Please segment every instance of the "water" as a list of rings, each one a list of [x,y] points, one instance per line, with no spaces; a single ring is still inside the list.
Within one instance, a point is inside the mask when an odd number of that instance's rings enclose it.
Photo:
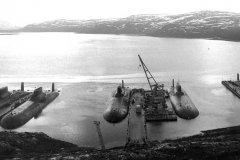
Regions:
[[[179,118],[177,122],[148,123],[147,127],[148,131],[148,137],[153,140],[155,139],[162,140],[166,138],[172,138],[190,135],[198,133],[202,130],[230,126],[239,124],[240,120],[240,100],[221,85],[221,80],[226,79],[236,79],[235,73],[239,72],[240,46],[238,42],[220,41],[212,40],[192,39],[159,38],[153,37],[118,35],[96,35],[65,33],[24,33],[13,35],[4,35],[0,36],[0,86],[8,85],[10,90],[20,88],[20,82],[25,81],[26,89],[41,86],[49,89],[51,84],[46,82],[57,82],[56,87],[62,91],[60,96],[43,111],[40,117],[31,120],[25,125],[15,130],[18,131],[44,132],[53,137],[74,143],[80,146],[99,146],[96,129],[93,124],[93,120],[97,120],[101,121],[101,128],[105,144],[109,147],[121,145],[125,144],[127,125],[127,119],[120,123],[115,125],[110,124],[104,121],[102,115],[107,106],[107,102],[110,98],[112,92],[123,79],[131,87],[142,87],[147,88],[146,79],[142,70],[139,66],[139,61],[137,55],[140,53],[144,61],[157,80],[169,86],[172,78],[180,81],[183,87],[188,93],[201,114],[195,120],[184,120]]]

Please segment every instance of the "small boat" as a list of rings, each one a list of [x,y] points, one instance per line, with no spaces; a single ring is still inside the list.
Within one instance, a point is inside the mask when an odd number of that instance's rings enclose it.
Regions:
[[[130,100],[131,93],[131,89],[127,87],[124,87],[124,83],[122,80],[122,86],[118,86],[116,91],[114,91],[111,99],[110,100],[109,105],[105,112],[104,112],[103,116],[106,121],[110,123],[117,123],[121,121],[126,118],[127,115],[129,110]]]
[[[197,109],[192,101],[186,92],[182,89],[180,83],[179,85],[179,81],[176,85],[176,88],[174,88],[174,79],[173,81],[173,85],[169,93],[171,103],[175,112],[180,118],[187,119],[191,119],[196,118],[199,114],[199,113],[198,109]]]

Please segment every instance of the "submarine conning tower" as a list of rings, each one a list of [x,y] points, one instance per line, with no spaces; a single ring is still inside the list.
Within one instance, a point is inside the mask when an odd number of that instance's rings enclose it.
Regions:
[[[122,91],[122,87],[120,86],[118,86],[117,90],[117,94],[116,92],[115,97],[122,97],[123,95]]]
[[[0,99],[3,99],[9,96],[10,96],[11,93],[8,91],[8,87],[6,86],[1,88],[0,89]]]
[[[53,81],[52,86],[52,92],[56,91],[55,90],[55,85]]]
[[[40,88],[35,89],[31,98],[31,101],[35,101],[34,102],[38,101],[42,101],[46,100],[46,95],[44,92],[43,94],[42,87],[38,87]]]
[[[182,92],[181,85],[178,83],[177,82],[176,88],[177,92]]]
[[[182,91],[181,85],[178,83],[176,85],[176,95],[180,96],[184,94]]]
[[[21,91],[24,91],[24,82],[21,82]]]

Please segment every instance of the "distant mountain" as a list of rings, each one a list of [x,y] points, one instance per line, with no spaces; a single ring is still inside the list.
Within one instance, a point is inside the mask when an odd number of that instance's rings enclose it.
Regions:
[[[31,24],[24,27],[21,31],[34,32],[75,32],[80,33],[103,34],[139,34],[152,36],[165,37],[197,38],[210,38],[217,39],[236,40],[240,40],[240,14],[238,13],[223,12],[217,11],[202,11],[198,12],[194,12],[185,14],[173,15],[135,15],[124,18],[113,19],[109,19],[101,20],[103,19],[87,20],[61,20],[49,21],[41,23],[35,24]]]
[[[15,26],[14,26],[8,22],[6,21],[0,21],[0,31],[3,30],[14,30],[20,28]]]

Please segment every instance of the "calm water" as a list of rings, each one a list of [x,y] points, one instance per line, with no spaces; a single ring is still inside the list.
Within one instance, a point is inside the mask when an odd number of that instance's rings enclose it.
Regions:
[[[10,90],[20,87],[20,81],[26,82],[26,88],[33,88],[39,86],[50,88],[51,84],[46,82],[57,82],[56,85],[62,92],[60,96],[44,110],[39,118],[30,120],[27,124],[15,130],[18,131],[31,131],[44,132],[53,137],[75,143],[81,146],[98,146],[98,140],[95,126],[93,124],[93,120],[97,120],[101,121],[101,128],[106,146],[115,146],[124,144],[126,139],[126,120],[118,124],[114,125],[108,123],[103,120],[102,114],[107,107],[111,93],[123,79],[131,87],[148,87],[142,69],[138,68],[139,62],[137,55],[140,53],[144,61],[157,80],[169,86],[172,78],[179,80],[184,88],[188,93],[200,112],[200,116],[193,120],[184,120],[179,118],[177,122],[151,123],[147,125],[149,138],[161,140],[167,138],[172,138],[195,134],[202,130],[230,126],[240,124],[240,100],[233,95],[221,85],[221,79],[235,79],[235,74],[239,72],[240,46],[238,42],[191,39],[158,38],[141,36],[109,35],[93,35],[66,33],[25,33],[13,35],[4,35],[0,36],[0,86],[8,85]]]

